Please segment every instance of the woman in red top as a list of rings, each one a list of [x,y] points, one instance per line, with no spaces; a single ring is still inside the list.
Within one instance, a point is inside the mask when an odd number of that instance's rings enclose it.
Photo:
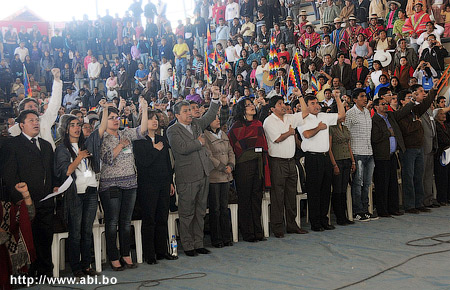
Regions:
[[[408,83],[410,78],[413,77],[414,70],[410,64],[408,62],[406,57],[401,57],[400,60],[400,66],[395,69],[394,76],[396,76],[399,80],[401,87],[405,88],[408,87]]]

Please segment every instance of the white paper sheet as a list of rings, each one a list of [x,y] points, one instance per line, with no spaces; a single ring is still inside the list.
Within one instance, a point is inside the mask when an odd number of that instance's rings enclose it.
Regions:
[[[66,180],[59,188],[57,192],[54,192],[49,194],[44,198],[41,200],[39,201],[41,202],[58,195],[64,192],[69,188],[73,181],[73,179],[70,175]]]

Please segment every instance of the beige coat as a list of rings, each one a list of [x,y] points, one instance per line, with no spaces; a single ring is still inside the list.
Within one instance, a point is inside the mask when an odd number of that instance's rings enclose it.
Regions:
[[[372,0],[369,7],[369,17],[373,14],[377,14],[379,18],[381,18],[385,19],[387,15],[389,8],[386,0]],[[383,3],[384,5],[384,10],[383,7]]]
[[[235,166],[235,157],[234,152],[228,138],[227,134],[222,131],[221,138],[217,139],[210,130],[205,130],[204,134],[205,138],[205,147],[212,162],[214,167],[210,174],[210,183],[219,183],[228,182],[234,179],[233,178],[232,174],[227,174],[225,171],[225,166],[230,166],[233,170]]]

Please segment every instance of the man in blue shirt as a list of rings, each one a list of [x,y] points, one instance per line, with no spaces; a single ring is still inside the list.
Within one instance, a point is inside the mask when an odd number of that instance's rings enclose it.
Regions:
[[[141,62],[138,66],[138,70],[136,70],[135,74],[135,78],[138,84],[142,83],[145,86],[148,77],[149,71],[146,67],[145,69],[144,66]]]

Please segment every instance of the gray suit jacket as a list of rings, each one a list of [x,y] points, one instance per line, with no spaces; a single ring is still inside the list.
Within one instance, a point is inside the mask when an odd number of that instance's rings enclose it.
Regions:
[[[209,157],[205,148],[197,139],[202,134],[204,130],[216,117],[220,104],[211,102],[211,104],[205,115],[198,119],[193,119],[191,125],[193,133],[192,135],[181,123],[177,122],[168,128],[167,135],[173,154],[175,162],[175,175],[176,183],[191,183],[202,179],[206,175],[207,177],[214,167]]]
[[[421,117],[422,122],[422,126],[424,130],[424,139],[423,144],[424,154],[430,154],[436,152],[438,145],[436,130],[436,125],[431,123],[433,122],[430,117],[432,117],[432,111],[430,107]],[[434,126],[434,131],[433,129]]]

